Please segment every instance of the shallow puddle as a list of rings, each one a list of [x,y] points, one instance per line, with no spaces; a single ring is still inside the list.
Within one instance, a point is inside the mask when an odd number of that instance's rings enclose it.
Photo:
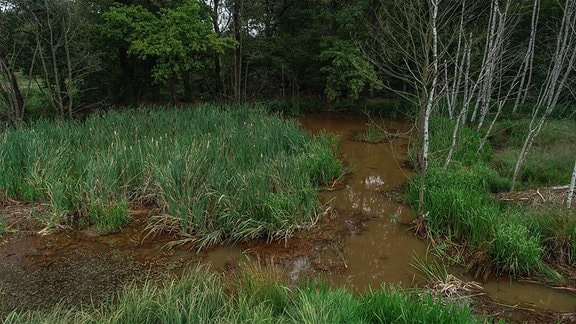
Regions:
[[[571,313],[576,311],[576,296],[572,293],[559,290],[533,283],[527,283],[515,281],[499,280],[490,280],[482,285],[486,293],[496,301],[509,305],[518,305],[538,308],[561,313]]]

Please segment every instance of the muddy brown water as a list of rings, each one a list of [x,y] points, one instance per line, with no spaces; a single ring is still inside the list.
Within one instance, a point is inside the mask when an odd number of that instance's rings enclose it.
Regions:
[[[76,306],[82,303],[95,303],[113,297],[124,284],[152,279],[162,282],[176,278],[188,267],[195,264],[210,264],[215,271],[224,271],[235,263],[248,259],[273,262],[283,267],[294,282],[305,276],[319,277],[333,287],[343,286],[358,292],[385,284],[409,287],[419,283],[418,273],[411,265],[414,255],[426,256],[427,243],[414,236],[407,225],[411,223],[414,217],[409,207],[397,203],[392,199],[395,190],[413,175],[406,167],[409,125],[396,121],[380,121],[389,132],[403,135],[381,144],[373,144],[352,140],[352,135],[365,131],[369,122],[368,118],[323,114],[307,116],[299,119],[304,128],[314,134],[323,131],[339,134],[342,139],[341,153],[350,172],[339,186],[320,192],[321,199],[331,211],[314,228],[297,234],[287,241],[277,242],[253,241],[233,246],[216,247],[197,253],[187,247],[166,249],[165,244],[175,238],[168,235],[149,237],[143,230],[151,211],[135,210],[133,222],[120,233],[100,236],[88,230],[80,231],[65,230],[46,236],[37,235],[39,228],[30,225],[38,208],[22,204],[0,207],[0,214],[10,215],[17,233],[5,235],[0,240],[0,316],[11,310],[47,309],[59,302],[65,305]],[[535,284],[493,280],[481,285],[494,302],[515,307],[519,305],[562,313],[576,312],[576,297],[572,294]],[[455,274],[468,280],[464,275]]]
[[[407,150],[409,143],[409,125],[396,121],[386,121],[382,124],[388,132],[400,135],[380,144],[374,144],[353,140],[352,137],[367,128],[368,119],[347,116],[325,115],[323,117],[309,116],[299,119],[304,127],[312,133],[318,133],[322,131],[338,134],[342,138],[341,152],[350,173],[346,179],[344,187],[338,190],[321,192],[321,199],[337,209],[368,215],[373,218],[362,224],[361,228],[344,238],[339,246],[326,246],[322,255],[323,261],[330,264],[345,263],[344,271],[327,271],[319,276],[333,286],[344,286],[360,292],[371,286],[377,288],[386,283],[391,283],[404,286],[411,286],[416,278],[415,269],[411,266],[413,255],[425,255],[427,244],[413,235],[408,226],[414,217],[410,208],[395,202],[390,198],[389,194],[403,184],[412,176],[412,172],[404,166],[408,157]]]

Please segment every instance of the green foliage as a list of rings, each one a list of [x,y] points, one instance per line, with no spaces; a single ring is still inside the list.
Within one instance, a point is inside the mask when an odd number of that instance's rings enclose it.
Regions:
[[[107,24],[103,28],[105,34],[113,39],[126,39],[129,43],[128,52],[142,60],[152,57],[155,61],[154,76],[157,81],[165,81],[201,67],[202,61],[199,56],[221,53],[235,45],[231,38],[221,38],[213,32],[209,9],[196,0],[186,0],[182,6],[174,9],[162,9],[160,15],[157,16],[140,6],[133,6],[117,5],[102,15]]]
[[[502,223],[496,227],[491,251],[497,263],[497,268],[514,276],[527,274],[527,276],[542,269],[543,265],[542,257],[543,251],[540,245],[540,238],[529,231],[527,227],[517,222]]]
[[[476,164],[479,160],[483,161],[487,161],[491,153],[491,149],[489,145],[483,149],[480,156],[477,154],[477,150],[480,145],[482,138],[482,134],[471,128],[466,125],[460,125],[457,136],[457,145],[452,157],[453,163],[465,166],[471,166]],[[430,150],[430,164],[433,165],[443,166],[450,147],[452,144],[452,138],[455,122],[446,117],[434,116],[430,121],[429,129],[431,130],[431,134],[429,146]]]
[[[486,242],[491,240],[493,233],[493,226],[497,223],[501,213],[493,200],[488,190],[488,185],[481,177],[477,176],[476,170],[482,170],[481,165],[474,169],[460,168],[455,168],[444,170],[438,167],[431,168],[427,174],[424,198],[424,205],[427,211],[426,219],[429,232],[438,237],[446,237],[456,241],[465,240],[470,242],[472,246],[477,247]],[[408,189],[408,199],[416,207],[418,199],[419,178],[415,177],[410,183]]]
[[[543,275],[549,277],[549,270],[542,262],[543,250],[538,232],[529,231],[522,218],[516,214],[501,209],[492,198],[489,190],[491,185],[481,175],[487,172],[485,165],[479,164],[470,168],[453,168],[446,170],[436,167],[429,169],[426,181],[424,206],[426,206],[427,213],[425,218],[428,232],[435,237],[442,238],[457,242],[465,242],[473,251],[488,249],[489,254],[494,261],[494,268],[515,277],[525,275]],[[408,196],[413,205],[416,206],[418,197],[418,181],[416,178],[410,182]]]
[[[425,220],[428,232],[433,236],[461,243],[465,242],[471,249],[470,254],[480,251],[487,252],[495,270],[512,276],[539,275],[550,280],[558,280],[560,276],[543,263],[544,252],[562,263],[573,263],[573,258],[576,226],[571,217],[555,209],[538,210],[532,207],[520,209],[505,208],[497,203],[490,193],[508,190],[511,181],[489,166],[488,161],[499,170],[513,167],[518,146],[522,145],[523,135],[522,126],[527,126],[526,121],[504,121],[496,125],[492,138],[493,145],[501,149],[492,155],[490,147],[479,157],[476,151],[482,135],[463,126],[459,135],[458,149],[454,155],[454,161],[446,171],[442,165],[449,146],[454,123],[446,119],[434,118],[431,123],[431,163],[425,181],[424,205],[426,210]],[[551,121],[542,132],[543,136],[536,139],[534,151],[540,156],[529,157],[523,180],[529,183],[549,183],[563,179],[559,174],[570,175],[575,157],[573,150],[561,151],[573,146],[574,132],[570,130],[574,123],[567,121]],[[416,207],[418,200],[419,177],[415,177],[408,186],[408,199]],[[525,178],[532,173],[532,178]]]
[[[320,70],[326,74],[327,79],[325,92],[328,98],[332,100],[343,98],[358,99],[362,91],[367,87],[378,89],[382,88],[381,82],[379,81],[373,66],[364,58],[357,47],[352,43],[334,39],[331,42],[327,49],[320,54],[320,59],[329,63]]]
[[[562,206],[550,206],[536,207],[518,206],[512,211],[521,214],[522,223],[533,232],[539,234],[542,238],[541,243],[547,253],[555,257],[561,264],[576,264],[576,254],[574,254],[576,247],[576,211],[567,209]]]
[[[9,231],[9,226],[7,218],[3,215],[0,215],[0,237],[1,237],[6,233]]]
[[[387,289],[383,287],[381,290],[369,291],[364,299],[364,306],[363,311],[366,322],[373,323],[468,323],[481,322],[481,320],[474,317],[470,309],[466,307],[445,302],[440,299],[437,299],[426,293],[421,294],[406,292],[401,293],[393,289]]]
[[[569,183],[574,161],[576,157],[576,134],[574,130],[576,122],[568,120],[561,121],[555,120],[549,120],[544,126],[541,132],[535,141],[526,161],[522,167],[519,179],[523,187],[551,186]],[[491,161],[497,171],[505,177],[510,178],[515,166],[529,122],[527,119],[517,121],[503,121],[497,124],[492,141],[495,147],[502,148],[493,154]]]
[[[29,323],[33,322],[52,323],[196,323],[202,322],[219,323],[404,323],[473,323],[482,320],[473,316],[470,308],[434,298],[427,293],[411,292],[384,288],[369,292],[361,298],[343,289],[331,290],[324,285],[311,285],[292,289],[283,284],[268,281],[265,273],[263,278],[261,273],[248,273],[241,280],[227,284],[219,274],[210,274],[203,270],[196,269],[179,279],[161,287],[149,282],[140,287],[132,286],[126,288],[111,302],[102,306],[85,307],[80,310],[70,310],[58,307],[47,313],[31,312],[23,313],[11,312],[3,320],[10,323]]]
[[[334,290],[330,290],[327,286],[312,284],[300,290],[291,306],[286,310],[287,316],[292,323],[363,323],[362,316],[363,303],[350,292],[342,288]]]
[[[225,110],[210,104],[184,110],[164,109],[140,111],[111,112],[103,115],[92,115],[82,123],[40,121],[28,128],[24,127],[4,133],[0,139],[0,186],[9,195],[32,201],[47,202],[52,208],[52,218],[46,219],[47,225],[54,225],[76,212],[108,231],[116,231],[125,221],[126,204],[145,202],[157,205],[172,221],[176,220],[181,233],[199,240],[199,246],[214,244],[228,239],[233,241],[264,236],[282,237],[311,222],[318,204],[316,185],[327,183],[340,176],[343,167],[334,155],[335,140],[324,135],[312,140],[295,121],[285,121],[257,107],[231,106]]]

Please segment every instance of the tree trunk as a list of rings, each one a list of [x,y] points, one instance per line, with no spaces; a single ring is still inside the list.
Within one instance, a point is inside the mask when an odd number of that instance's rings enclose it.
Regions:
[[[241,16],[242,12],[243,0],[235,0],[233,9],[234,31],[234,35],[237,45],[235,51],[234,78],[234,94],[236,102],[240,102],[242,94],[241,88],[242,86],[242,34],[241,30],[242,28],[242,20]]]
[[[567,86],[567,81],[576,63],[576,35],[573,34],[576,29],[576,0],[567,0],[563,9],[563,15],[560,29],[557,36],[556,46],[554,54],[543,88],[540,92],[537,102],[533,109],[531,121],[529,127],[529,131],[525,139],[517,160],[512,178],[511,191],[515,190],[515,184],[517,180],[522,166],[525,162],[529,151],[536,137],[540,132],[548,116],[555,110],[561,93]]]
[[[432,19],[431,21],[433,42],[432,47],[432,59],[433,69],[432,71],[433,75],[425,107],[423,111],[422,126],[422,152],[420,178],[418,214],[419,217],[424,217],[424,204],[425,180],[428,167],[429,135],[429,121],[434,102],[436,100],[435,96],[435,92],[438,79],[438,37],[436,21],[438,14],[438,0],[431,0],[433,8]]]
[[[216,79],[216,96],[219,97],[225,94],[225,85],[222,74],[222,58],[220,54],[215,54],[213,58],[214,60],[214,71]],[[220,0],[213,0],[212,17],[214,31],[220,38],[222,35],[219,24],[220,22],[219,16]]]
[[[6,88],[0,86],[0,92],[9,109],[10,109],[9,118],[13,124],[21,122],[25,118],[26,112],[26,106],[18,84],[17,78],[13,70],[11,65],[4,54],[0,52],[0,75],[6,78]]]
[[[571,181],[568,192],[567,201],[567,208],[571,208],[572,206],[572,201],[575,193],[574,192],[576,181],[576,161],[575,163],[572,175]]]
[[[133,67],[128,56],[126,49],[120,47],[118,51],[118,56],[120,65],[122,72],[122,76],[124,91],[124,95],[122,99],[125,104],[129,106],[131,105],[136,106],[138,104],[135,96],[133,74]]]

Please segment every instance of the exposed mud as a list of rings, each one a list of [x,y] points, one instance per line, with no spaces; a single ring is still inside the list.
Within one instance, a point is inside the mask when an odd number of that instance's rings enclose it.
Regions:
[[[236,263],[251,259],[282,265],[289,270],[294,282],[312,268],[327,268],[321,263],[318,251],[352,233],[358,233],[368,216],[351,213],[332,211],[310,231],[300,232],[287,241],[275,242],[256,240],[233,246],[214,247],[198,253],[190,246],[168,249],[164,246],[175,238],[167,235],[151,237],[144,230],[151,211],[133,212],[131,224],[121,232],[107,235],[96,235],[91,229],[81,230],[64,229],[49,235],[40,235],[42,227],[31,215],[44,211],[41,206],[13,202],[8,206],[4,206],[1,214],[8,216],[13,233],[4,235],[0,242],[0,316],[12,310],[29,310],[48,309],[59,303],[65,306],[78,306],[82,304],[98,304],[115,296],[125,284],[150,280],[161,282],[175,278],[187,268],[198,263],[210,264],[214,271],[229,271]]]

